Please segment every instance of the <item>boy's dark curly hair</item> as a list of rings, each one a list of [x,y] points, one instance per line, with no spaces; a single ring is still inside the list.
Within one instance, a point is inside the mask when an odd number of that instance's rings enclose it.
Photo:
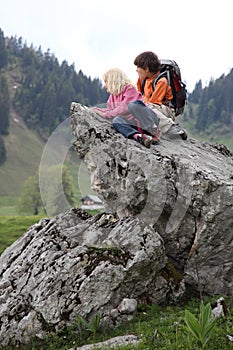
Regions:
[[[134,63],[137,67],[144,69],[148,68],[150,72],[155,73],[156,73],[161,70],[161,65],[160,61],[158,57],[155,53],[150,51],[147,51],[140,54],[135,58]]]

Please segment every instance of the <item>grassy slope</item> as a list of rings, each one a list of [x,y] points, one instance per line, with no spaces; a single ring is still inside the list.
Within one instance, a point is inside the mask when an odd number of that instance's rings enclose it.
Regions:
[[[10,134],[4,137],[7,153],[7,160],[0,168],[0,215],[12,215],[16,214],[14,207],[17,203],[22,190],[24,181],[30,176],[35,175],[39,165],[42,152],[44,147],[44,143],[39,138],[33,130],[28,130],[20,118],[12,117],[10,121]]]
[[[10,131],[9,135],[5,139],[5,143],[7,151],[7,161],[0,168],[0,196],[19,196],[22,188],[23,181],[28,177],[35,174],[37,170],[39,165],[42,152],[44,147],[44,143],[39,139],[33,131],[29,131],[21,120],[17,122],[11,119]]]
[[[176,122],[178,123],[187,130],[189,137],[189,138],[193,138],[202,141],[207,141],[205,142],[224,144],[227,148],[233,152],[233,137],[231,131],[227,134],[221,134],[221,130],[217,129],[212,131],[211,134],[203,133],[198,133],[195,129],[195,121],[190,118],[189,119],[182,117],[184,116],[181,116],[177,117]],[[186,110],[188,114],[188,107],[186,107]]]
[[[23,234],[28,230],[28,228],[40,220],[41,216],[14,216],[8,217],[1,216],[0,221],[0,254]]]
[[[19,197],[23,188],[24,181],[30,176],[34,176],[36,173],[40,164],[42,153],[46,144],[39,138],[35,131],[29,130],[18,116],[11,117],[9,135],[4,138],[7,151],[7,161],[0,168],[0,216],[5,215],[17,215],[17,205]],[[80,161],[77,155],[68,156],[66,163],[74,180],[75,197],[77,204],[81,204],[80,199],[87,194],[94,194],[90,186],[90,182],[88,172],[83,162]]]
[[[189,138],[193,138],[202,141],[206,141],[206,142],[223,144],[230,150],[233,152],[233,138],[230,134],[228,137],[224,135],[218,134],[218,130],[216,130],[216,133],[211,135],[209,135],[202,133],[201,134],[194,131],[193,132],[194,129],[191,121],[185,121],[181,118],[178,120],[177,118],[177,122],[188,131]]]
[[[44,151],[46,145],[34,130],[29,130],[23,121],[20,115],[17,114],[15,110],[11,107],[10,116],[10,122],[9,135],[5,136],[4,140],[7,151],[7,161],[0,168],[0,215],[18,215],[17,204],[23,188],[24,181],[30,176],[34,176],[39,168],[43,151]],[[93,192],[90,188],[90,183],[89,176],[86,169],[83,166],[79,168],[80,161],[77,156],[68,155],[66,164],[69,168],[70,172],[74,179],[75,200],[80,204],[81,197],[85,195]],[[11,99],[13,99],[15,92],[15,87],[18,83],[20,73],[16,65],[12,70],[8,72]]]

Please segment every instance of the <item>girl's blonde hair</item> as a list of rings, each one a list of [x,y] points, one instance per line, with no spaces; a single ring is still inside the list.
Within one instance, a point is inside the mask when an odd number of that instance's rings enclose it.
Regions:
[[[120,94],[124,87],[129,84],[133,85],[131,81],[127,76],[121,69],[117,68],[112,68],[114,69],[109,69],[108,71],[104,73],[103,78],[103,79],[107,86],[107,88],[110,94],[116,95]]]

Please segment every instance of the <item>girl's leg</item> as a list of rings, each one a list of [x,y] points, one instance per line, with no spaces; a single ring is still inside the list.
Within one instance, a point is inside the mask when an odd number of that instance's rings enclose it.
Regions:
[[[129,124],[129,123],[125,118],[120,116],[117,116],[112,120],[112,124],[115,129],[120,133],[127,138],[132,137],[136,132],[137,134],[137,128],[133,125]]]

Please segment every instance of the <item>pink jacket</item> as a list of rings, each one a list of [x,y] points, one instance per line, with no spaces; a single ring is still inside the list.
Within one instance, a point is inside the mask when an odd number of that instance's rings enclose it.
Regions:
[[[116,116],[130,116],[129,112],[128,111],[128,106],[129,102],[131,102],[135,100],[143,100],[141,93],[137,90],[137,88],[130,84],[129,84],[125,86],[120,94],[116,95],[111,94],[108,99],[107,104],[107,108],[101,108],[95,107],[92,109],[97,110],[104,112],[103,115],[104,118],[112,118]]]

